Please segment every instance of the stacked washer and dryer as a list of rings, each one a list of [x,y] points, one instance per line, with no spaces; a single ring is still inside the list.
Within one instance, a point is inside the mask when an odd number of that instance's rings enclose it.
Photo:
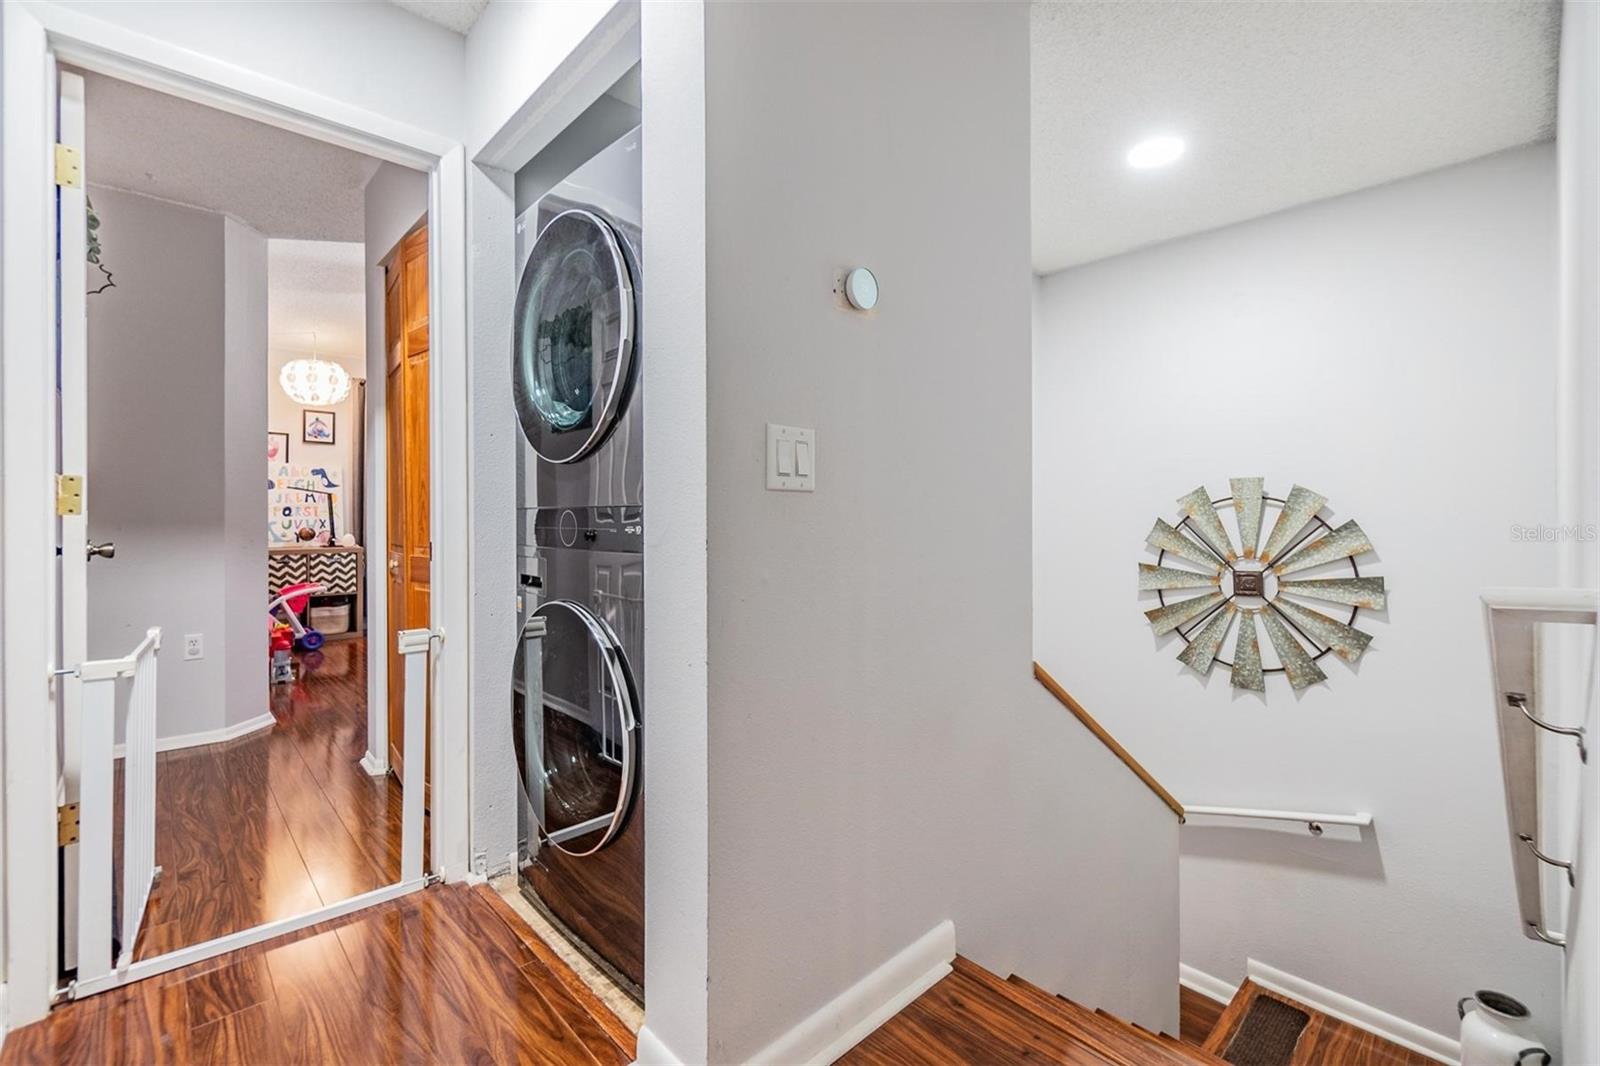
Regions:
[[[526,444],[518,461],[519,638],[513,685],[513,727],[522,796],[522,885],[525,894],[571,941],[625,988],[642,998],[644,935],[644,834],[642,805],[643,565],[642,389],[640,380],[641,220],[640,130],[635,129],[587,161],[517,219],[518,288],[514,310],[513,399]]]

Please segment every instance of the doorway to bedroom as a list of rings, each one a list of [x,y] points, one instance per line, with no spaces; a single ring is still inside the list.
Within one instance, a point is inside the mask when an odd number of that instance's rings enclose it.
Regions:
[[[405,796],[400,718],[404,690],[394,632],[428,625],[428,174],[101,74],[83,73],[84,177],[89,235],[86,366],[87,600],[85,660],[121,657],[148,631],[158,629],[161,665],[154,723],[154,880],[143,912],[117,914],[112,958],[137,964],[321,909],[401,883]],[[128,845],[121,843],[127,756],[117,749],[117,885]],[[71,918],[63,921],[62,970],[70,975],[76,955]],[[70,900],[78,866],[70,844],[62,857]]]

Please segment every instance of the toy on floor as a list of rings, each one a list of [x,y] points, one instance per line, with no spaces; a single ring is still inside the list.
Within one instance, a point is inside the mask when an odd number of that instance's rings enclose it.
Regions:
[[[306,652],[315,652],[323,646],[324,638],[320,632],[303,624],[298,616],[306,611],[310,598],[325,591],[326,585],[315,583],[295,583],[283,587],[277,596],[269,601],[269,647],[271,684],[290,683],[294,682],[294,666],[290,651],[297,645]]]
[[[326,585],[315,583],[297,583],[282,587],[278,596],[269,602],[268,611],[274,622],[288,625],[293,632],[295,644],[305,651],[314,651],[324,644],[323,635],[318,631],[303,624],[300,620],[300,614],[305,612],[310,598],[326,591]],[[283,616],[278,613],[281,608]]]
[[[269,646],[270,652],[270,684],[292,684],[294,680],[294,669],[291,653],[293,642],[293,632],[289,624],[274,621],[270,628]]]
[[[298,616],[307,609],[310,598],[325,591],[326,585],[315,583],[296,583],[281,588],[278,596],[269,601],[269,651],[271,659],[271,683],[293,682],[293,668],[290,652],[295,645],[307,652],[314,652],[322,647],[325,639],[320,632],[303,624]]]

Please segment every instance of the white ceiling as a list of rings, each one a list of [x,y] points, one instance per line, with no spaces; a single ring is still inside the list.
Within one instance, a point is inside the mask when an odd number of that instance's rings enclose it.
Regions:
[[[1036,3],[1032,7],[1032,201],[1034,270],[1043,273],[1466,160],[1553,135],[1559,15],[1557,4],[1543,0],[1424,0],[1420,2],[1202,2],[1188,1]],[[1187,139],[1186,155],[1166,170],[1134,171],[1125,163],[1126,150],[1140,139],[1171,133]]]
[[[314,351],[326,357],[347,357],[361,362],[366,347],[364,245],[360,243],[277,239],[268,241],[268,347],[274,351]]]
[[[379,164],[375,159],[291,132],[97,74],[85,74],[87,115],[85,170],[90,185],[104,185],[227,214],[270,237],[349,241],[362,239],[364,225],[363,188]]]
[[[394,5],[453,31],[464,35],[469,31],[484,9],[488,6],[489,0],[388,0]]]

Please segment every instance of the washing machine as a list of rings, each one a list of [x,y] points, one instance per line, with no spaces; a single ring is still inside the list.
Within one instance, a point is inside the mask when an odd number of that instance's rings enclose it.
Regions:
[[[517,218],[518,288],[514,306],[513,401],[524,440],[518,465],[519,637],[513,674],[512,721],[521,795],[521,875],[524,894],[576,945],[625,989],[642,998],[644,937],[643,720],[644,623],[640,227],[639,131],[635,129],[584,164]]]

